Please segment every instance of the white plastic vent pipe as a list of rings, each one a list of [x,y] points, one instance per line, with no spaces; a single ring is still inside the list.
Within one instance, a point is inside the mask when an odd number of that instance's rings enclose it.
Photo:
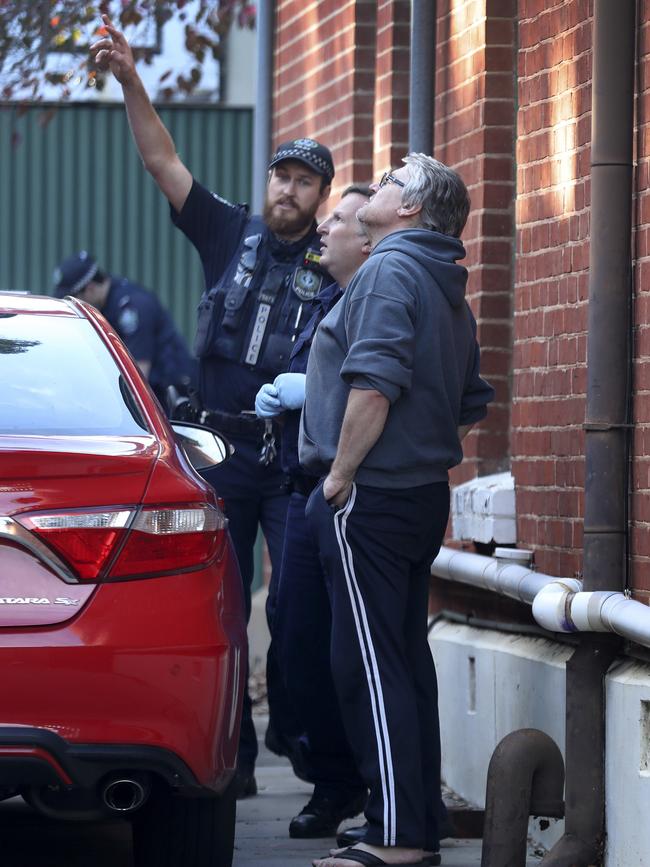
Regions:
[[[494,591],[503,595],[531,604],[541,589],[550,583],[557,582],[559,578],[534,571],[528,567],[519,565],[512,562],[456,550],[443,546],[431,567],[431,572],[438,577]]]
[[[610,632],[650,648],[650,607],[629,598],[620,592],[608,591],[582,592],[582,582],[576,579],[561,579],[501,560],[443,547],[431,567],[432,574],[440,578],[490,590],[532,605],[533,616],[539,625],[552,632]]]

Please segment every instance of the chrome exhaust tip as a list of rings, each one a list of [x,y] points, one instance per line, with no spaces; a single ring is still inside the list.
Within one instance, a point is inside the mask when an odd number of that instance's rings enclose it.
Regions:
[[[150,785],[148,779],[143,777],[127,776],[115,776],[106,783],[102,790],[102,800],[111,812],[123,814],[132,812],[140,808],[146,801],[149,795]]]

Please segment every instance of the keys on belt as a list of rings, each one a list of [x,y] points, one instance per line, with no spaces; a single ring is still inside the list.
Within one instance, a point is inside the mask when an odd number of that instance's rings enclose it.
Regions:
[[[277,453],[276,441],[273,429],[273,424],[271,419],[265,419],[265,430],[263,436],[263,444],[260,453],[259,462],[266,466],[270,465],[276,457]]]
[[[272,418],[264,419],[264,432],[262,436],[262,445],[259,457],[259,462],[265,466],[269,466],[273,462],[277,455],[277,448]],[[256,412],[252,411],[243,411],[241,415],[257,420]]]

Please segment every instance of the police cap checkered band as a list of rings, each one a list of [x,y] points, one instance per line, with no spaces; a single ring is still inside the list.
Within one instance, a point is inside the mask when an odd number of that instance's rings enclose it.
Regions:
[[[55,294],[59,297],[78,294],[93,278],[98,270],[98,266],[94,258],[85,251],[81,251],[64,260],[55,270],[54,274]]]
[[[300,138],[283,143],[279,146],[269,162],[269,169],[285,160],[296,160],[302,162],[314,171],[322,176],[330,183],[335,175],[332,156],[328,148],[315,140],[307,138]]]

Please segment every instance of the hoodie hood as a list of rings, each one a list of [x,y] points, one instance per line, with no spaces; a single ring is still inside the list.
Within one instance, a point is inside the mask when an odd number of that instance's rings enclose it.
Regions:
[[[464,301],[468,272],[464,266],[457,264],[458,260],[464,258],[466,254],[464,246],[459,239],[426,229],[408,229],[391,233],[380,241],[373,250],[371,255],[384,254],[395,251],[408,255],[429,273],[447,299],[451,307],[458,308]]]

